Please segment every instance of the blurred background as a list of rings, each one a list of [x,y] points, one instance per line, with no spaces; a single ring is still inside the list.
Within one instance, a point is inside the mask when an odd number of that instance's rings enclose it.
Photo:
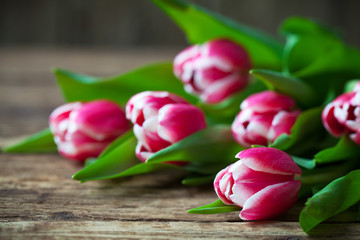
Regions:
[[[127,48],[128,47],[149,46],[160,47],[185,46],[186,42],[183,33],[149,0],[33,0],[29,1],[23,0],[2,0],[0,11],[0,46],[19,46],[30,45],[56,47],[70,46],[83,47]],[[360,45],[360,33],[358,25],[360,21],[360,0],[354,0],[240,0],[189,0],[241,22],[255,27],[275,35],[279,24],[288,16],[298,15],[313,18],[342,29],[346,35],[346,41],[354,45]]]
[[[149,0],[1,0],[0,19],[0,147],[7,144],[9,138],[15,138],[34,133],[46,127],[49,115],[53,109],[64,102],[51,70],[54,66],[90,75],[107,76],[120,74],[146,64],[162,61],[171,61],[177,53],[187,45],[185,37],[179,28],[159,9]],[[360,17],[360,0],[216,0],[189,0],[240,22],[262,30],[276,36],[279,24],[287,17],[297,15],[312,18],[342,29],[347,42],[360,47],[360,33],[359,29]]]

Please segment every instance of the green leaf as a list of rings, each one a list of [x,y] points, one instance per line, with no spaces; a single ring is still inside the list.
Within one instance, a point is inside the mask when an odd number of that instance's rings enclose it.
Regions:
[[[326,55],[326,47],[323,47],[328,43],[331,45],[334,41],[339,42],[338,34],[332,29],[317,22],[305,18],[297,17],[291,17],[284,21],[280,29],[282,33],[286,35],[287,39],[284,51],[285,60],[285,68],[287,72],[294,72],[301,70],[310,65],[320,57],[325,53]],[[322,44],[320,41],[326,41]],[[327,50],[333,49],[331,47]]]
[[[130,97],[139,92],[151,90],[156,91],[167,91],[172,92],[181,96],[192,102],[196,102],[196,98],[186,93],[181,82],[173,75],[171,63],[159,63],[139,68],[130,72],[115,77],[101,78],[92,77],[76,73],[61,69],[54,69],[55,76],[65,98],[68,102],[77,101],[89,101],[97,99],[110,99],[122,105],[126,104]]]
[[[284,149],[287,148],[291,139],[289,135],[284,133],[277,137],[275,141],[271,144],[268,146],[271,147],[278,148],[282,150],[286,150]]]
[[[217,174],[218,172],[236,161],[235,154],[233,155],[235,156],[230,156],[230,155],[222,160],[221,162],[221,160],[217,158],[213,159],[209,158],[208,161],[199,162],[193,161],[194,162],[189,161],[187,165],[183,166],[184,169],[190,172],[197,174],[210,175]],[[238,151],[235,152],[238,153]],[[241,151],[243,150],[238,150]]]
[[[154,164],[143,163],[139,163],[117,174],[112,176],[111,178],[116,178],[132,176],[137,175],[145,174],[158,171],[165,170],[175,169],[178,170],[183,170],[183,168],[179,166],[177,166],[173,164],[162,163]]]
[[[347,45],[332,31],[314,22],[304,19],[299,18],[294,20],[290,19],[282,26],[283,32],[288,36],[284,50],[284,71],[307,82],[315,91],[320,99],[326,99],[331,91],[336,96],[343,92],[345,81],[360,77],[360,52],[359,50]]]
[[[282,135],[278,137],[270,147],[277,148],[281,150],[287,150],[293,148],[294,151],[289,151],[293,154],[297,152],[296,156],[312,147],[320,140],[318,138],[324,130],[322,126],[321,116],[322,106],[317,108],[313,108],[305,111],[300,114],[291,130],[290,136],[286,135]]]
[[[120,136],[113,141],[112,140],[111,144],[106,147],[106,149],[104,149],[98,157],[99,158],[101,158],[110,153],[122,144],[122,143],[130,138],[133,138],[134,136],[133,129],[130,129],[125,133]]]
[[[211,183],[213,182],[216,175],[215,174],[209,175],[191,174],[190,175],[183,179],[182,182],[183,185],[192,186],[197,186]]]
[[[312,88],[308,84],[304,82],[299,79],[293,77],[287,76],[283,73],[274,71],[259,69],[254,69],[249,72],[258,78],[266,84],[271,90],[275,90],[279,92],[292,97],[302,106],[306,106],[306,107],[314,105],[314,101],[316,100],[316,95]]]
[[[305,54],[300,52],[304,50],[305,48],[312,52],[313,49],[317,49],[314,53],[315,57],[305,65],[301,66],[297,71],[292,73],[296,76],[302,78],[310,76],[325,74],[327,75],[336,73],[341,74],[346,74],[346,79],[358,77],[360,76],[360,52],[356,49],[347,46],[339,40],[329,39],[325,39],[321,37],[302,37],[293,48],[291,58],[289,61],[295,61],[299,54]],[[290,64],[290,69],[293,68]]]
[[[97,158],[90,158],[86,159],[84,166],[86,166],[90,165],[94,163],[100,158],[102,158],[109,153],[115,149],[125,141],[130,138],[133,137],[133,130],[131,129],[114,140],[105,148]]]
[[[339,31],[330,27],[319,22],[301,17],[290,17],[283,22],[280,30],[283,34],[287,35],[291,34],[296,35],[311,35],[309,36],[318,35],[326,35],[330,37],[338,37],[340,36]]]
[[[315,160],[313,159],[309,159],[303,158],[296,156],[292,156],[293,159],[296,164],[301,167],[308,169],[314,169],[316,165]]]
[[[137,141],[135,137],[132,133],[124,134],[120,139],[117,139],[117,146],[114,145],[109,147],[111,151],[105,150],[106,154],[102,154],[97,161],[90,165],[86,166],[81,170],[73,175],[73,179],[83,182],[91,180],[108,179],[117,177],[118,174],[139,163],[139,161],[135,155],[135,149]]]
[[[349,137],[345,135],[345,136],[341,137],[341,138],[335,146],[328,148],[324,149],[315,155],[315,159],[316,163],[320,163],[320,164],[333,162],[340,161],[344,160],[348,158],[353,158],[360,157],[360,146],[359,146],[352,141]]]
[[[83,169],[73,175],[73,178],[82,182],[93,180],[110,179],[138,175],[166,169],[182,169],[184,168],[171,164],[164,163],[150,164],[140,163],[135,154],[136,139],[132,131],[130,131],[121,136],[108,146],[97,159],[88,159]]]
[[[239,43],[246,48],[250,55],[254,66],[257,68],[280,69],[281,65],[281,60],[282,48],[281,44],[268,35],[244,25],[240,25],[232,20],[195,5],[178,0],[153,0],[154,3],[173,19],[186,34],[188,39],[192,43],[202,43],[215,38],[229,38]]]
[[[216,125],[197,132],[174,144],[166,148],[159,151],[147,159],[147,163],[158,163],[170,161],[183,161],[192,163],[191,165],[185,167],[192,167],[196,166],[193,172],[197,168],[201,170],[204,166],[214,168],[214,170],[218,170],[217,164],[220,164],[222,167],[234,162],[234,156],[240,151],[244,149],[237,144],[233,139],[230,126],[222,125]]]
[[[8,153],[38,153],[57,152],[57,147],[54,141],[54,138],[49,128],[47,128],[35,134],[30,136],[25,139],[18,142],[12,145],[3,148],[3,152]]]
[[[209,214],[224,213],[234,211],[240,211],[241,209],[240,207],[232,205],[227,205],[223,203],[219,198],[218,200],[210,204],[199,207],[189,210],[188,209],[188,213],[197,214]]]
[[[85,163],[84,161],[84,166],[86,167],[94,163],[99,159],[95,158],[89,157],[91,158],[86,159]]]
[[[313,228],[320,223],[333,216],[345,210],[360,201],[360,170],[356,170],[351,172],[345,176],[337,179],[332,182],[316,194],[306,202],[306,207],[302,211],[300,215],[300,225],[305,232],[309,232]]]

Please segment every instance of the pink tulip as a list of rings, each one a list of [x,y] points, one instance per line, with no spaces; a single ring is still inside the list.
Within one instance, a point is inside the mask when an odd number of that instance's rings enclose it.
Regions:
[[[252,66],[249,56],[243,47],[227,39],[217,39],[205,43],[201,45],[194,45],[187,48],[181,52],[175,57],[173,66],[174,74],[184,83],[186,91],[199,96],[201,100],[207,103],[217,103],[223,100],[229,96],[242,90],[248,84],[249,78],[249,71]]]
[[[49,121],[50,127],[52,132],[60,154],[69,159],[81,162],[90,157],[96,157],[115,139],[130,129],[130,124],[126,119],[124,111],[119,106],[112,102],[105,100],[97,100],[88,103],[74,102],[65,104],[57,108],[51,113]]]
[[[146,91],[134,95],[128,102],[126,106],[126,116],[134,125],[134,132],[138,140],[136,151],[137,157],[144,162],[156,152],[206,127],[205,117],[202,111],[198,108],[191,105],[179,96],[166,92]]]
[[[214,183],[214,188],[218,196],[225,204],[232,205],[236,205],[242,207],[240,214],[240,218],[244,220],[260,220],[273,218],[281,214],[287,210],[296,202],[301,183],[299,179],[302,173],[300,169],[289,155],[282,151],[277,149],[264,147],[265,148],[251,148],[238,153],[236,157],[240,160],[220,171],[215,178]]]
[[[348,92],[343,94],[339,96],[325,107],[322,113],[322,120],[325,127],[333,136],[338,137],[343,135],[348,134],[351,139],[360,146],[360,87],[359,82],[354,88],[353,92]]]
[[[241,145],[245,147],[249,147],[252,145],[263,145],[265,146],[275,141],[281,134],[290,134],[291,129],[300,113],[300,110],[293,110],[295,106],[295,101],[290,97],[271,91],[265,91],[263,92],[257,93],[250,96],[243,101],[240,107],[242,109],[236,117],[232,125],[232,130],[235,140]]]

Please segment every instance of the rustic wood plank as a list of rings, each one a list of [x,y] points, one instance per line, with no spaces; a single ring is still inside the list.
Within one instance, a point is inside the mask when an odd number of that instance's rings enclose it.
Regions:
[[[200,187],[183,187],[179,183],[183,173],[158,173],[119,180],[90,182],[81,184],[71,179],[71,175],[82,167],[53,154],[36,155],[4,154],[0,156],[0,163],[2,167],[0,171],[0,220],[1,232],[4,238],[26,236],[30,239],[51,239],[54,234],[59,238],[77,239],[90,238],[114,238],[120,234],[125,238],[136,237],[140,239],[149,239],[154,238],[163,239],[171,237],[182,239],[189,238],[197,238],[216,239],[220,238],[233,239],[241,237],[245,239],[277,239],[281,236],[294,237],[306,237],[295,220],[299,209],[292,209],[291,222],[279,221],[252,223],[241,222],[236,212],[224,214],[210,215],[195,215],[187,214],[186,210],[212,201],[217,198],[210,186]],[[360,236],[359,224],[327,224],[317,229],[316,234],[326,233],[329,238],[335,239],[345,232],[351,236]],[[335,226],[336,231],[328,233]]]
[[[185,210],[216,200],[216,194],[208,187],[204,188],[184,187],[179,184],[184,173],[173,172],[134,177],[121,180],[89,182],[82,184],[71,179],[71,175],[79,170],[81,166],[68,161],[55,154],[40,154],[34,155],[24,154],[4,154],[0,156],[1,165],[0,176],[1,181],[0,200],[0,218],[17,221],[30,220],[52,220],[63,217],[68,212],[73,220],[116,220],[120,219],[130,221],[169,221],[173,220],[180,221],[190,221],[194,220],[211,221],[214,216],[206,215],[188,215]],[[217,220],[238,221],[237,213],[232,213],[217,216]],[[160,207],[163,211],[157,211]]]
[[[35,77],[32,82],[45,81],[52,81],[53,78],[51,72],[52,67],[59,67],[76,71],[91,75],[102,76],[107,76],[116,75],[143,65],[164,61],[172,61],[176,54],[183,49],[182,47],[172,48],[160,48],[158,47],[144,48],[139,47],[135,48],[112,49],[104,48],[34,48],[25,47],[10,47],[6,48],[0,48],[0,73],[6,73],[11,74],[11,78],[15,75],[22,74],[31,76],[35,73],[48,73],[47,78],[40,79]],[[0,83],[4,84],[4,79],[0,77]]]
[[[211,186],[195,187],[186,187],[179,184],[183,173],[175,172],[165,172],[117,180],[98,181],[81,184],[71,179],[71,175],[82,167],[53,154],[39,154],[33,155],[11,154],[1,154],[0,159],[0,227],[4,238],[26,236],[30,239],[51,239],[54,234],[59,238],[77,239],[90,238],[114,238],[120,234],[125,238],[135,237],[141,239],[149,239],[154,238],[163,239],[171,237],[180,239],[193,238],[220,239],[219,238],[233,239],[241,237],[245,239],[279,239],[280,236],[297,239],[306,239],[306,234],[302,232],[297,221],[297,217],[301,207],[300,203],[275,221],[261,222],[242,222],[238,217],[238,212],[213,215],[194,215],[186,213],[187,209],[206,204],[215,200],[216,196]],[[346,233],[347,239],[355,239],[360,236],[359,224],[333,224],[322,224],[313,234],[330,239],[336,239]]]
[[[4,45],[25,44],[68,45],[89,46],[104,45],[113,47],[143,45],[185,45],[185,38],[183,34],[168,17],[149,1],[111,0],[102,1],[90,0],[65,1],[47,0],[37,0],[30,3],[19,0],[2,0],[2,8],[0,8],[0,29],[1,33],[0,44]],[[279,23],[288,16],[306,16],[345,29],[351,43],[359,45],[360,35],[356,23],[360,21],[357,12],[360,5],[358,0],[348,0],[344,1],[324,0],[317,1],[309,0],[269,0],[260,2],[249,0],[229,0],[225,1],[217,0],[188,0],[221,13],[235,20],[263,30],[276,35]]]
[[[29,222],[29,221],[10,223],[2,223],[0,236],[5,238],[20,239],[24,236],[28,239],[256,239],[260,240],[279,239],[295,240],[304,239],[358,239],[359,229],[357,225],[353,224],[343,224],[335,226],[331,224],[321,226],[321,236],[319,233],[312,236],[308,236],[300,230],[296,223],[267,222],[257,223],[244,222],[240,223],[216,222],[172,222],[122,221],[93,221],[75,222],[62,220],[54,222],[41,221],[39,222]],[[346,235],[342,234],[347,231]]]

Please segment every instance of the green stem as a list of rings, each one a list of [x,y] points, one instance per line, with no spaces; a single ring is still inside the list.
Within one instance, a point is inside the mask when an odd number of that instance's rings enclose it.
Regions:
[[[321,184],[325,184],[331,182],[331,181],[344,175],[353,169],[356,164],[354,161],[353,161],[349,160],[351,161],[347,161],[342,164],[327,166],[321,167],[316,169],[304,171],[303,175],[301,179],[303,185],[311,185],[313,186]]]

